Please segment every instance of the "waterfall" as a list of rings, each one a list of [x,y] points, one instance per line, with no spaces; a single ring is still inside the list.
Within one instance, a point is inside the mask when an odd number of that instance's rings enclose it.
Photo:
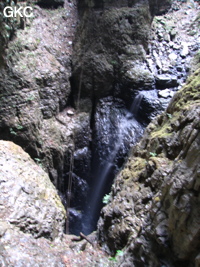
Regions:
[[[135,97],[132,104],[130,109],[130,113],[135,117],[137,117],[138,112],[140,107],[141,102],[143,98],[143,94],[142,93],[138,93]]]
[[[118,132],[119,130],[119,135],[118,139],[115,143],[114,145],[114,149],[108,157],[106,161],[105,159],[104,161],[99,168],[100,170],[97,179],[95,187],[91,193],[90,199],[89,202],[89,209],[87,209],[87,211],[85,215],[86,219],[86,224],[84,221],[83,228],[83,232],[85,232],[85,234],[89,234],[94,229],[96,222],[95,220],[96,210],[98,210],[99,203],[101,206],[102,199],[102,195],[105,184],[113,166],[116,155],[117,154],[120,147],[120,144],[122,141],[123,136],[121,132],[121,125],[119,125]]]
[[[84,234],[88,234],[95,230],[97,220],[99,216],[99,212],[102,206],[102,198],[105,193],[105,189],[108,184],[110,179],[117,171],[117,164],[116,162],[121,150],[123,151],[122,154],[127,154],[129,147],[137,141],[143,130],[142,126],[137,122],[135,118],[138,112],[143,95],[139,93],[135,98],[131,107],[130,112],[126,110],[125,114],[118,109],[111,105],[105,107],[105,115],[99,120],[100,124],[98,130],[100,131],[96,134],[100,134],[99,141],[101,143],[99,146],[103,151],[105,144],[103,141],[108,139],[106,149],[107,153],[103,153],[103,154],[98,161],[98,166],[93,167],[98,170],[95,174],[95,180],[89,194],[88,198],[88,202],[83,219],[82,226],[82,230]],[[106,126],[109,123],[114,123],[114,127]]]

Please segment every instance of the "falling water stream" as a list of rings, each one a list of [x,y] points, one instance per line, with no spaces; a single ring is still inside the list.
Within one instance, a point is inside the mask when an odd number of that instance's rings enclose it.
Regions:
[[[128,110],[123,114],[116,116],[116,123],[115,127],[114,134],[109,136],[109,142],[110,149],[108,149],[108,154],[103,158],[98,160],[98,166],[93,166],[94,169],[98,170],[94,175],[95,181],[89,193],[88,199],[83,218],[82,223],[82,231],[86,234],[88,234],[95,230],[100,210],[102,206],[102,199],[105,192],[106,187],[110,187],[109,183],[110,179],[116,172],[116,160],[119,155],[121,148],[125,148],[127,154],[129,149],[131,145],[135,143],[141,135],[143,131],[143,127],[137,122],[136,118],[143,96],[142,94],[139,94],[135,97],[129,112]],[[102,123],[109,123],[109,121],[105,121]],[[107,130],[105,133],[109,134]],[[127,138],[130,139],[128,143]],[[111,114],[107,114],[108,117]]]

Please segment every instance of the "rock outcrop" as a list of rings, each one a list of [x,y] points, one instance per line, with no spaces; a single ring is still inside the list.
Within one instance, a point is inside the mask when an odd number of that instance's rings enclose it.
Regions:
[[[100,242],[114,254],[117,249],[124,249],[124,255],[120,265],[121,266],[199,266],[200,215],[199,211],[200,191],[200,171],[199,167],[200,155],[200,130],[200,97],[199,93],[200,87],[200,68],[188,80],[185,86],[175,95],[166,111],[150,124],[146,130],[144,136],[137,146],[134,147],[127,163],[117,177],[112,187],[111,196],[108,205],[103,208],[98,225],[98,231]]]
[[[53,239],[63,234],[66,214],[65,210],[55,188],[51,182],[48,176],[41,167],[34,162],[27,153],[24,152],[20,147],[9,141],[0,141],[0,186],[1,194],[0,196],[1,212],[0,218],[2,222],[8,223],[14,225],[22,231],[26,233],[30,233],[35,237],[42,237],[42,236]]]
[[[122,162],[116,149],[115,132],[119,136],[120,130],[107,131],[112,124],[120,127],[120,115],[115,116],[114,107],[122,108],[124,114],[132,110],[133,103],[137,98],[141,100],[136,119],[145,126],[158,114],[166,108],[171,98],[185,82],[186,78],[191,71],[192,59],[194,55],[198,58],[199,38],[198,13],[199,4],[192,1],[190,5],[180,3],[180,1],[173,1],[170,11],[170,1],[138,1],[89,1],[78,1],[79,21],[77,29],[72,60],[72,82],[73,88],[72,92],[75,108],[88,113],[91,121],[90,125],[92,133],[91,166],[92,172],[88,174],[91,191],[91,196],[98,179],[102,179],[99,169],[107,169],[103,162],[110,162],[110,158],[115,157],[112,163],[112,170],[118,170],[121,166]],[[102,138],[98,138],[99,130],[97,118],[101,118],[100,122],[105,130]],[[114,171],[105,182],[107,193]],[[104,111],[109,114],[106,119],[102,120]],[[109,112],[104,108],[107,104],[112,107]],[[121,148],[124,142],[120,140]],[[124,156],[129,149],[125,150]]]
[[[2,44],[0,54],[0,66],[1,70],[0,75],[0,138],[6,140],[11,140],[19,145],[35,159],[40,160],[45,168],[49,173],[54,184],[58,185],[58,177],[62,176],[65,153],[73,146],[72,138],[74,125],[73,120],[73,112],[68,116],[69,110],[65,109],[69,101],[71,89],[70,81],[71,71],[71,62],[72,44],[76,21],[76,9],[74,3],[70,3],[66,2],[66,9],[62,8],[54,9],[43,9],[36,5],[33,5],[33,17],[24,20],[23,27],[14,23],[14,19],[4,17],[3,12],[3,8],[6,4],[1,3],[0,40]],[[13,1],[11,6],[16,7]],[[66,116],[63,120],[63,111]],[[54,2],[65,2],[63,1],[51,1]],[[19,5],[28,3],[21,3],[20,1]]]

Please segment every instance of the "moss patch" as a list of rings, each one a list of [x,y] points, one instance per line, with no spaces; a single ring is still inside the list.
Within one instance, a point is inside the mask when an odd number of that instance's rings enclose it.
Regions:
[[[197,70],[196,70],[194,74],[189,77],[186,84],[175,96],[172,101],[167,110],[167,112],[172,113],[175,111],[178,111],[182,109],[188,109],[190,106],[192,101],[193,106],[196,103],[200,103],[200,68]]]
[[[122,175],[123,179],[130,179],[137,180],[141,171],[143,171],[146,165],[146,160],[143,159],[138,157],[139,158],[134,158],[128,162],[127,166],[121,173],[121,177]]]

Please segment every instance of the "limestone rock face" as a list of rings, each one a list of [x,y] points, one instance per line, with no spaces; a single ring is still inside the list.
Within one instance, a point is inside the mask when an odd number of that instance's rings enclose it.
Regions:
[[[115,253],[117,249],[124,249],[124,256],[120,266],[171,266],[198,266],[199,262],[200,228],[200,215],[199,211],[200,195],[200,171],[199,167],[200,157],[200,130],[200,97],[199,93],[200,87],[200,68],[194,74],[187,82],[185,86],[175,95],[166,111],[150,124],[147,129],[144,136],[140,142],[133,150],[129,160],[116,179],[112,187],[110,203],[103,208],[98,225],[98,230],[100,241],[111,251]]]
[[[40,159],[48,171],[56,186],[58,178],[62,174],[64,153],[72,143],[71,139],[72,131],[68,115],[65,122],[54,116],[63,117],[59,112],[63,111],[66,107],[69,97],[71,91],[71,87],[69,79],[71,74],[71,65],[72,41],[75,28],[71,26],[76,23],[76,15],[74,3],[71,1],[66,3],[66,9],[62,8],[56,9],[43,9],[37,5],[33,5],[33,11],[34,17],[20,22],[17,25],[12,18],[5,19],[3,12],[3,8],[6,4],[0,3],[0,44],[2,44],[0,50],[0,139],[6,140],[10,140],[19,145],[34,158]],[[29,5],[24,0],[17,5]],[[51,1],[51,3],[61,2],[65,1]],[[13,8],[15,6],[14,1],[12,1]]]
[[[51,182],[48,176],[41,167],[36,164],[20,147],[9,141],[0,141],[0,192],[1,190],[0,198],[1,212],[0,217],[1,221],[14,225],[22,231],[26,233],[30,233],[35,237],[39,237],[43,236],[52,239],[62,235],[64,227],[65,217],[66,216],[65,211],[55,188]]]
[[[151,20],[151,16],[147,2],[135,3],[128,7],[127,3],[121,1],[105,2],[102,7],[99,2],[87,1],[84,6],[80,0],[79,14],[81,19],[80,24],[77,30],[73,58],[73,79],[77,88],[79,87],[79,80],[81,83],[81,97],[85,97],[98,99],[112,94],[113,90],[115,95],[119,96],[126,84],[122,78],[125,74],[128,80],[132,82],[132,88],[143,87],[154,84],[154,79],[145,67],[140,71],[136,71],[135,74],[129,72],[133,64],[139,67],[141,61],[144,61],[149,31]],[[130,94],[125,93],[130,100]]]

